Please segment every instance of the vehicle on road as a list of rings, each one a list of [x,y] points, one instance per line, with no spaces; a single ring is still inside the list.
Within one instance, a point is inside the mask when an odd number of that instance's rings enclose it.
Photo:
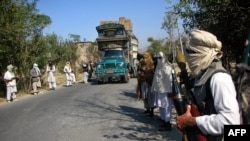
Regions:
[[[113,23],[107,23],[96,27],[96,29],[98,33],[98,38],[95,40],[97,41],[99,54],[100,54],[102,59],[101,61],[97,63],[96,68],[95,74],[96,76],[97,82],[101,83],[106,82],[115,82],[113,81],[125,82],[125,83],[129,82],[130,77],[136,77],[136,70],[137,66],[136,59],[138,49],[138,45],[134,43],[137,39],[135,36],[125,30],[125,28],[123,24]]]

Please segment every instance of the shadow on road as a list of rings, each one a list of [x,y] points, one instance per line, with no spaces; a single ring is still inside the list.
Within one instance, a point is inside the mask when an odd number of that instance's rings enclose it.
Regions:
[[[170,131],[161,132],[157,131],[159,127],[159,113],[156,107],[155,115],[152,119],[142,114],[143,110],[143,102],[135,100],[135,93],[131,91],[131,92],[128,91],[124,92],[124,90],[122,96],[117,99],[121,104],[117,105],[113,105],[107,101],[98,96],[95,97],[95,103],[89,102],[90,101],[81,100],[77,99],[77,105],[89,113],[90,114],[85,114],[73,115],[75,116],[79,116],[85,119],[85,120],[90,119],[97,119],[95,120],[91,120],[87,123],[89,127],[95,124],[99,124],[101,120],[103,122],[104,119],[105,121],[115,125],[116,130],[107,134],[101,135],[105,138],[112,140],[120,140],[118,139],[124,140],[124,137],[126,140],[145,141],[181,141],[182,133],[177,130],[174,121],[176,113],[173,109],[173,115],[172,130]],[[115,121],[118,121],[118,124],[116,125]],[[125,97],[129,97],[128,99]]]
[[[153,118],[147,117],[148,116],[141,114],[144,110],[142,101],[137,101],[136,97],[136,93],[133,91],[126,91],[122,94],[125,96],[131,98],[135,100],[135,102],[140,104],[141,108],[128,106],[121,105],[119,106],[122,113],[128,117],[133,119],[135,123],[134,125],[127,126],[123,126],[119,127],[125,130],[130,131],[129,134],[125,134],[121,133],[122,136],[127,138],[130,140],[152,141],[165,140],[170,141],[177,141],[181,140],[182,136],[181,132],[177,130],[175,122],[176,112],[173,106],[172,116],[173,117],[171,122],[173,127],[171,131],[169,131],[161,132],[157,131],[159,127],[160,121],[159,115],[158,108],[155,109],[155,114]],[[136,122],[140,123],[144,123],[142,124],[136,124]],[[144,125],[142,126],[137,126],[139,125]]]

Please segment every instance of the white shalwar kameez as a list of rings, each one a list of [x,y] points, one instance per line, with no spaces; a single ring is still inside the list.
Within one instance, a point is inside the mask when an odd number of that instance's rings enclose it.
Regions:
[[[84,70],[83,74],[83,81],[84,83],[88,83],[88,74],[89,76],[88,71]],[[84,62],[83,67],[84,69],[87,68],[88,68],[88,64],[85,64]],[[87,70],[88,70],[89,69],[87,69]]]
[[[166,122],[170,122],[172,114],[172,98],[168,95],[172,93],[172,77],[171,73],[172,67],[170,63],[168,62],[165,63],[165,61],[160,60],[159,59],[156,67],[152,87],[152,91],[155,95],[155,106],[159,107],[160,118]]]
[[[72,86],[72,81],[71,72],[72,72],[71,68],[69,64],[67,64],[66,66],[65,64],[64,70],[66,77],[66,86]]]
[[[48,78],[49,88],[52,89],[56,88],[56,80],[55,75],[56,69],[54,65],[50,66],[48,65],[46,70],[47,72]]]
[[[6,89],[7,93],[6,98],[8,102],[11,101],[11,97],[13,100],[16,99],[16,94],[17,90],[16,83],[16,79],[11,80],[11,79],[15,77],[15,74],[13,72],[7,71],[4,75],[4,79],[6,80],[10,80],[12,81],[6,82],[6,87],[7,91]]]

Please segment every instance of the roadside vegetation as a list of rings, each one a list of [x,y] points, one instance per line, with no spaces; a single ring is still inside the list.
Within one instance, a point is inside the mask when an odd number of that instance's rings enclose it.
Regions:
[[[43,34],[43,30],[51,24],[52,20],[48,15],[40,14],[36,6],[38,0],[1,0],[0,7],[1,14],[0,15],[0,72],[3,74],[6,70],[6,65],[13,64],[16,68],[16,74],[20,77],[18,81],[18,90],[28,94],[30,87],[29,71],[32,67],[33,63],[37,63],[45,76],[47,74],[44,72],[46,64],[49,60],[53,61],[57,67],[58,73],[61,74],[66,61],[71,61],[73,65],[78,60],[79,56],[77,53],[77,43],[80,42],[81,37],[78,35],[69,33],[69,39],[64,39],[55,33],[46,35]],[[166,38],[162,39],[156,39],[153,37],[148,37],[149,44],[147,51],[154,55],[157,51],[162,51],[171,56],[170,60],[174,61],[176,47],[184,47],[188,39],[187,34],[189,31],[196,28],[209,31],[216,35],[221,42],[222,40],[224,55],[223,62],[226,68],[229,68],[229,63],[233,61],[236,62],[242,62],[245,46],[246,37],[249,33],[250,17],[250,0],[222,0],[218,1],[212,0],[180,0],[178,3],[171,7],[167,7],[169,0],[166,0],[166,11],[162,25],[162,29],[166,30]],[[95,43],[89,47],[87,54],[93,57],[98,57],[98,52],[94,49]],[[3,77],[0,77],[0,97],[5,97],[5,89]],[[182,24],[185,32],[180,32],[180,27]],[[78,68],[78,73],[81,73]]]

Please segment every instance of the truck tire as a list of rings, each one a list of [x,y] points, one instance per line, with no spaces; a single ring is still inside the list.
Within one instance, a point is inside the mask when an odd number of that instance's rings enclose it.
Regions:
[[[129,75],[128,74],[124,76],[124,83],[128,83],[129,81]]]
[[[99,80],[98,79],[97,84],[103,84],[103,81]]]

